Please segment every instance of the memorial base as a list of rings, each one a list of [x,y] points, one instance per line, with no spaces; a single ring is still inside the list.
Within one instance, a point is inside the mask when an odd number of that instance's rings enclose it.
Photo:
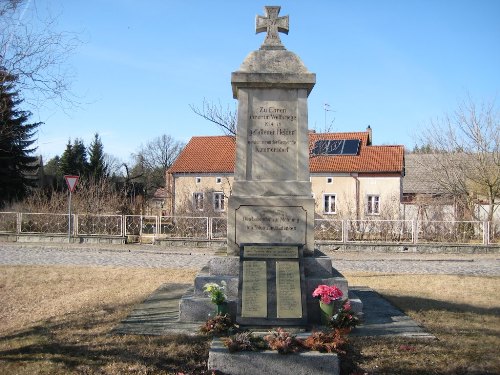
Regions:
[[[208,371],[220,371],[220,372],[234,375],[245,374],[265,374],[288,375],[292,373],[297,375],[306,374],[311,374],[320,375],[324,374],[335,375],[340,373],[339,358],[337,354],[327,353],[321,353],[313,351],[294,354],[283,355],[275,351],[247,352],[249,351],[230,353],[220,339],[214,339],[209,352],[208,367]]]
[[[215,306],[203,292],[203,286],[208,282],[215,282],[219,284],[224,280],[227,286],[229,313],[234,321],[236,321],[239,289],[238,288],[240,265],[240,256],[218,256],[211,259],[208,265],[196,277],[193,289],[183,296],[179,304],[181,322],[197,322],[202,323],[215,312]],[[303,262],[305,289],[305,304],[307,311],[307,322],[302,325],[306,328],[321,325],[321,314],[318,300],[312,297],[312,293],[317,286],[321,284],[336,285],[350,299],[353,312],[360,316],[362,312],[362,304],[360,300],[349,295],[347,279],[332,266],[332,259],[317,252],[315,257],[304,257]]]

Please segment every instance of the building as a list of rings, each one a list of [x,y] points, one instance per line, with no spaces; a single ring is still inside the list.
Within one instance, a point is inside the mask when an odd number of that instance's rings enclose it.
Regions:
[[[372,132],[369,127],[366,132],[332,133],[309,133],[310,162],[310,177],[316,208],[316,217],[339,219],[347,218],[360,219],[370,217],[399,219],[400,205],[402,194],[402,179],[404,175],[404,146],[372,146]],[[234,138],[229,136],[199,136],[191,139],[167,173],[167,187],[171,194],[170,210],[172,215],[193,214],[205,216],[220,215],[225,214],[227,198],[231,193],[235,155],[235,145]]]

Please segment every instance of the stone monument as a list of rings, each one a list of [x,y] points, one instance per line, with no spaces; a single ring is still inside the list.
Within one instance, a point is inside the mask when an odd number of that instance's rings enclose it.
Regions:
[[[289,32],[289,17],[277,17],[281,7],[267,6],[265,17],[256,16],[256,32],[266,32],[266,37],[260,49],[249,54],[238,71],[232,73],[233,97],[238,100],[238,112],[235,171],[232,193],[228,201],[228,254],[240,256],[239,302],[237,319],[239,323],[256,324],[299,324],[307,322],[307,311],[304,297],[305,283],[302,256],[314,253],[314,202],[309,175],[309,156],[307,98],[315,83],[315,75],[309,72],[297,55],[285,49],[279,37],[279,32]]]
[[[251,52],[231,78],[233,97],[238,100],[238,111],[236,143],[236,158],[233,187],[228,202],[227,256],[216,257],[210,261],[209,267],[196,277],[194,293],[182,299],[180,309],[181,321],[203,321],[212,307],[207,298],[203,299],[202,288],[206,282],[227,282],[231,316],[243,326],[305,326],[318,323],[320,317],[318,301],[312,298],[312,291],[320,284],[336,285],[348,296],[347,281],[333,269],[330,257],[315,255],[314,246],[314,200],[312,196],[309,169],[308,117],[307,98],[315,84],[315,75],[308,70],[297,55],[285,49],[278,32],[289,33],[289,16],[279,17],[280,6],[265,6],[265,17],[256,16],[256,33],[266,32],[265,40],[259,50]]]

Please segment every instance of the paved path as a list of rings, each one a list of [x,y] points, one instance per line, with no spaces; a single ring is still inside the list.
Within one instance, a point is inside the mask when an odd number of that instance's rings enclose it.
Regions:
[[[200,269],[206,265],[216,251],[212,249],[187,249],[183,248],[169,249],[151,245],[111,245],[107,246],[55,244],[36,244],[0,243],[0,264],[5,265],[69,265],[92,266],[130,267],[153,268],[193,268]]]
[[[215,249],[205,248],[171,248],[149,245],[96,245],[74,244],[42,244],[0,243],[0,264],[7,265],[69,265],[158,268],[196,268],[201,269],[215,253]],[[329,252],[325,254],[332,258],[334,267],[341,272],[363,271],[385,273],[438,274],[449,274],[495,276],[500,276],[500,254],[426,254],[404,253],[363,253]]]
[[[333,267],[337,269],[341,272],[351,272],[355,271],[385,273],[394,274],[398,273],[411,274],[450,274],[465,275],[488,276],[500,276],[500,254],[485,255],[440,254],[439,257],[427,254],[404,254],[407,256],[401,257],[391,253],[385,254],[366,255],[361,258],[355,254],[344,254],[340,256],[335,254],[327,254],[332,258]]]

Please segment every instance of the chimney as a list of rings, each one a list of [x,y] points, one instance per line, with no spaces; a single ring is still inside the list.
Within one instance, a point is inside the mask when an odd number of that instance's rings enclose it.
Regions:
[[[372,145],[372,130],[370,125],[368,125],[367,129],[366,129],[368,133],[368,137],[367,144],[368,146]]]

